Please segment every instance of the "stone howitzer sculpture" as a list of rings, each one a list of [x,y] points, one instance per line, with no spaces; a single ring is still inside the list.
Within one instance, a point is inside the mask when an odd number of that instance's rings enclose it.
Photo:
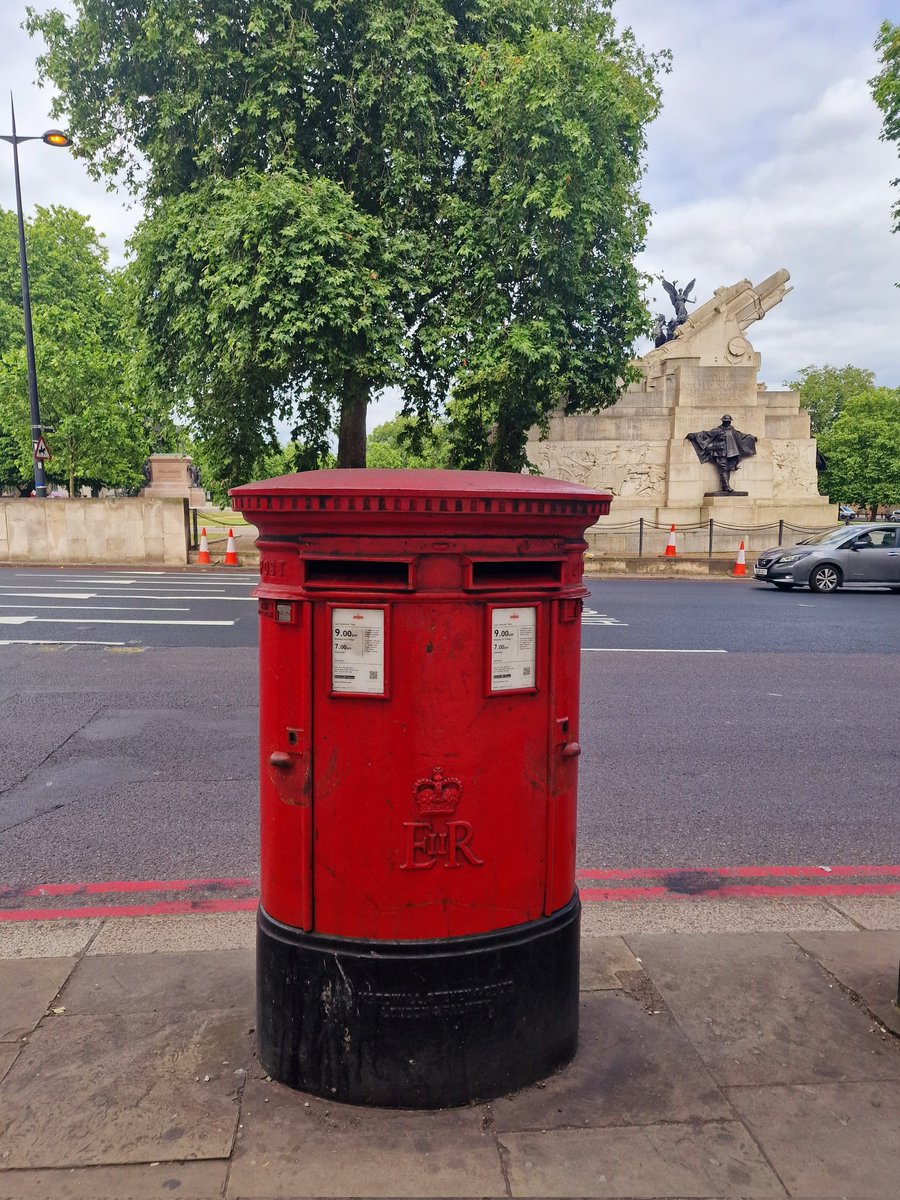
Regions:
[[[750,325],[761,319],[792,290],[787,285],[790,275],[786,269],[781,269],[755,286],[747,278],[733,285],[716,289],[712,297],[678,324],[678,308],[672,335],[645,356],[642,362],[648,379],[665,372],[667,360],[672,357],[698,359],[701,366],[758,365],[758,357],[743,334]],[[680,293],[685,304],[689,302],[686,296],[694,281]]]

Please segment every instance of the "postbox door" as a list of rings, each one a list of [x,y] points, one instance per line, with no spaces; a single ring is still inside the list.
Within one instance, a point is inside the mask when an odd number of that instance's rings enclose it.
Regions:
[[[313,928],[312,849],[313,760],[311,647],[313,604],[296,601],[264,601],[261,607],[260,636],[260,780],[261,902],[267,914],[298,929]]]
[[[354,656],[350,605],[317,605],[314,636],[314,721],[316,732],[314,831],[315,932],[337,936],[410,939],[468,935],[539,919],[545,908],[547,838],[547,769],[551,729],[546,602],[527,602],[537,615],[536,688],[491,693],[488,680],[489,607],[470,602],[404,602],[362,607],[357,625],[370,631],[367,648]]]
[[[579,735],[579,713],[582,600],[564,599],[551,603],[551,614],[549,691],[552,717],[552,732],[548,766],[547,882],[545,908],[546,915],[557,911],[571,900],[575,886],[578,769],[581,750]]]

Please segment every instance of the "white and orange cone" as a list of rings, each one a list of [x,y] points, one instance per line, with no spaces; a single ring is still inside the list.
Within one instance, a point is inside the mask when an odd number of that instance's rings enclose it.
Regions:
[[[675,524],[672,524],[670,530],[669,538],[665,550],[664,557],[675,557],[676,555],[675,532],[676,528]]]
[[[741,539],[736,561],[733,568],[733,576],[746,576],[746,571],[745,544]]]
[[[229,528],[224,561],[224,565],[239,565],[235,545],[233,529]]]
[[[207,532],[204,526],[201,531],[198,558],[197,560],[198,564],[211,564],[211,558],[208,545]]]

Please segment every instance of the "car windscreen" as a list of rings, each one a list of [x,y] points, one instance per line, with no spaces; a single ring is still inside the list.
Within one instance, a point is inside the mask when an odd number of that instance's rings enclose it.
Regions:
[[[840,526],[836,528],[827,529],[815,534],[808,536],[796,544],[803,545],[810,545],[838,541],[848,536],[849,531],[846,526]]]

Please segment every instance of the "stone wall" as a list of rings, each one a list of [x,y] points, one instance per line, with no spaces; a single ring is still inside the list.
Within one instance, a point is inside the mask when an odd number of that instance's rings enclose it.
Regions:
[[[189,532],[187,501],[180,499],[25,499],[0,499],[0,563],[79,564],[97,563],[111,566],[122,564],[184,565],[188,562]]]

